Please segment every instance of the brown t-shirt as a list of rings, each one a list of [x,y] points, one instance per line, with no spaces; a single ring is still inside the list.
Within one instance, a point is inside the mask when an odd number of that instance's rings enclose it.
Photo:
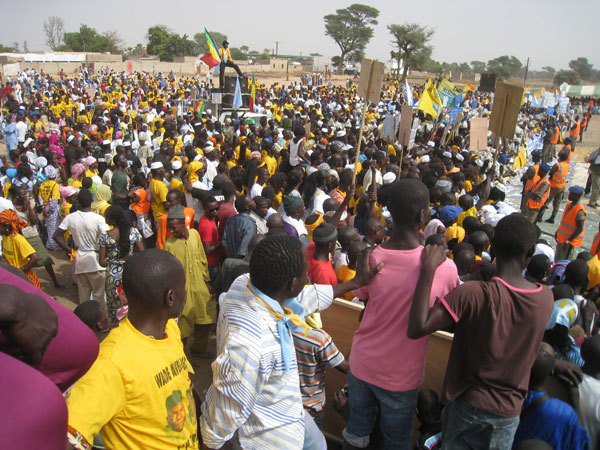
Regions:
[[[440,300],[455,320],[456,326],[444,383],[444,397],[447,402],[459,398],[475,407],[501,417],[515,417],[520,414],[523,401],[527,393],[531,367],[536,359],[545,328],[553,308],[553,294],[547,286],[538,285],[536,289],[526,290],[513,287],[497,276],[489,282],[468,282],[460,286]]]

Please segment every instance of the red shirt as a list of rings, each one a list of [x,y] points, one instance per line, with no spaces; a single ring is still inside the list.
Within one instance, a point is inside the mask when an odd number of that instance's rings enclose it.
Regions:
[[[337,283],[337,277],[333,266],[330,261],[325,262],[316,260],[311,258],[309,261],[309,268],[308,272],[310,280],[313,284],[336,285]]]
[[[214,245],[218,244],[220,242],[217,225],[215,221],[208,218],[204,214],[199,222],[198,231],[203,242],[208,242]],[[208,266],[219,266],[219,256],[218,251],[214,252],[206,255],[207,259]]]
[[[221,202],[217,214],[218,219],[219,223],[218,228],[218,235],[220,241],[223,236],[226,223],[229,218],[237,214],[237,212],[233,204],[224,202]]]

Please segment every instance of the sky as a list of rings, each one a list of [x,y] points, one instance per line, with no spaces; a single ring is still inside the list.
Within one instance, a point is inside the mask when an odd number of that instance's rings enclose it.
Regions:
[[[101,31],[116,30],[128,46],[144,43],[148,27],[159,24],[165,25],[175,32],[192,36],[206,28],[226,34],[232,47],[247,46],[254,50],[273,49],[279,40],[279,54],[302,54],[319,53],[326,56],[339,54],[337,45],[325,33],[323,16],[350,5],[352,1],[330,0],[325,1],[255,0],[251,1],[229,0],[209,2],[202,0],[144,0],[32,0],[18,1],[2,0],[5,17],[0,28],[0,43],[6,45],[27,40],[30,51],[48,51],[42,26],[48,16],[58,16],[64,20],[66,31],[76,31],[82,23]],[[390,24],[416,23],[436,29],[431,42],[434,48],[432,57],[437,61],[454,62],[486,61],[505,54],[517,56],[524,65],[529,56],[531,69],[538,70],[545,66],[567,70],[569,61],[581,55],[600,70],[600,53],[594,33],[600,13],[600,1],[594,0],[433,0],[426,1],[380,0],[373,1],[362,0],[364,4],[376,7],[380,13],[373,37],[366,49],[365,56],[387,62],[390,58],[391,36],[386,26]]]

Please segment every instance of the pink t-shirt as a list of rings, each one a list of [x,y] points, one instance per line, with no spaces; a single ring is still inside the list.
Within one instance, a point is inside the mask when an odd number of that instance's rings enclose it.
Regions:
[[[405,391],[415,389],[423,383],[428,337],[415,340],[407,338],[408,321],[414,293],[420,272],[423,246],[412,250],[391,250],[378,247],[371,253],[370,264],[372,268],[383,261],[384,267],[372,280],[369,285],[353,292],[357,297],[363,299],[368,298],[368,304],[359,328],[354,336],[350,359],[350,370],[355,377],[386,390],[397,391]],[[433,284],[430,302],[431,307],[437,298],[447,294],[460,284],[456,267],[452,261],[448,259],[437,269]]]

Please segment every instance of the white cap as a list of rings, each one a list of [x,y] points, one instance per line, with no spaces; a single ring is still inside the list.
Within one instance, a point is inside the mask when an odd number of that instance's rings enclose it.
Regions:
[[[435,147],[435,142],[433,141],[428,141],[427,145],[430,147]]]
[[[325,128],[323,128],[320,130],[324,133],[327,133],[328,131],[328,129],[324,127]]]
[[[68,140],[66,141],[70,143],[75,137],[74,135],[70,135],[67,139]]]
[[[420,157],[419,162],[423,163],[427,163],[430,162],[430,156],[428,155],[424,155]]]
[[[102,141],[102,144],[105,145],[110,145],[111,141],[110,143],[110,140],[106,139]]]
[[[464,156],[460,154],[456,154],[458,155],[455,155],[455,158],[459,161],[464,161]]]
[[[383,184],[389,184],[393,183],[396,179],[396,174],[392,172],[388,172],[383,175]]]
[[[181,168],[182,166],[182,162],[180,160],[176,160],[171,163],[173,170],[177,170]]]
[[[344,129],[337,131],[336,136],[338,137],[342,137],[346,135],[346,133],[345,129]]]
[[[162,163],[163,162],[157,161],[156,162],[152,162],[150,167],[153,171],[155,169],[160,169],[160,168],[164,167]]]
[[[452,158],[452,156],[451,152],[447,151],[445,151],[442,153],[442,157],[448,158]]]
[[[33,143],[33,139],[29,138],[27,138],[24,142],[24,147],[27,147],[32,141]]]

